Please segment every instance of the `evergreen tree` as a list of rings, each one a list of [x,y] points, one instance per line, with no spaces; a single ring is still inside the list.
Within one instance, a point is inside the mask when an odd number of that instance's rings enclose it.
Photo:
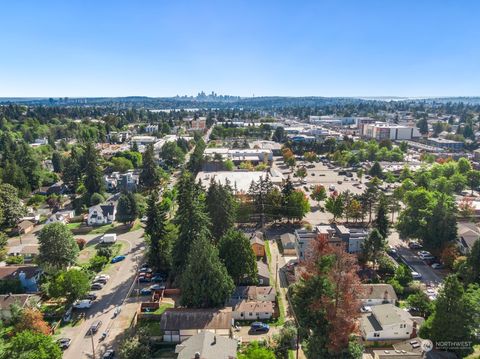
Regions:
[[[152,193],[149,198],[147,212],[147,221],[145,229],[146,238],[149,245],[148,254],[149,263],[152,267],[161,272],[168,272],[171,267],[171,242],[167,234],[167,216],[165,208],[162,204],[157,203],[157,199],[158,195],[156,193]]]
[[[233,227],[235,219],[236,203],[231,187],[228,183],[224,185],[218,183],[212,179],[206,197],[206,205],[209,216],[212,222],[211,229],[211,233],[215,241],[218,241],[227,231]]]
[[[138,216],[139,210],[136,198],[134,192],[128,192],[126,193],[122,193],[118,201],[117,208],[116,220],[125,224],[128,223],[132,223]]]
[[[53,167],[55,173],[59,173],[63,172],[64,165],[62,156],[58,151],[54,151],[52,155],[52,159],[51,159]]]
[[[374,228],[370,233],[368,237],[363,241],[362,248],[362,253],[364,261],[373,261],[375,268],[378,257],[380,253],[384,251],[386,246],[386,241],[385,239],[377,228]]]
[[[81,156],[80,152],[77,147],[73,147],[70,152],[70,155],[65,159],[64,164],[64,170],[62,176],[64,183],[68,186],[71,191],[75,191],[80,183],[81,175]]]
[[[180,285],[181,291],[181,305],[193,308],[210,308],[223,306],[234,290],[234,284],[225,267],[218,257],[218,250],[208,240],[205,236],[201,236],[192,243],[191,250],[188,255],[186,267],[182,277]]]
[[[283,210],[284,216],[289,219],[295,219],[300,221],[310,210],[310,207],[308,199],[303,191],[299,190],[295,190],[291,192],[285,200]]]
[[[178,204],[175,221],[178,225],[179,229],[179,233],[178,238],[174,245],[173,254],[173,263],[176,274],[182,273],[185,267],[187,257],[190,252],[190,247],[198,238],[210,238],[210,220],[205,210],[204,197],[205,196],[200,186],[194,182],[194,178],[190,172],[184,170],[178,183],[178,196],[177,200]]]
[[[434,312],[421,327],[419,334],[422,338],[427,338],[435,342],[458,342],[473,341],[475,329],[475,319],[474,309],[466,298],[464,289],[456,276],[450,275],[445,279],[443,288],[440,291],[434,306]],[[470,353],[472,348],[463,349],[448,348],[463,357]]]
[[[369,174],[373,177],[382,178],[383,176],[383,171],[381,165],[380,166],[379,162],[375,162],[370,169]]]
[[[383,194],[380,197],[379,203],[377,207],[376,218],[373,224],[374,226],[379,232],[383,238],[387,238],[389,233],[389,229],[390,223],[388,219],[388,203],[387,199]]]
[[[152,190],[160,185],[160,178],[158,165],[155,158],[154,149],[152,144],[149,144],[146,149],[145,153],[143,155],[143,159],[142,168],[139,179],[142,186],[148,190]]]
[[[18,190],[14,186],[4,183],[6,184],[0,184],[0,227],[11,227],[15,225],[18,221],[25,213],[25,208],[22,203],[18,195]]]
[[[229,230],[220,240],[218,247],[219,247],[219,255],[226,267],[229,274],[237,285],[243,283],[248,283],[255,284],[257,280],[257,267],[256,258],[251,246],[249,239],[241,232],[236,230]]]
[[[99,155],[97,150],[92,142],[89,142],[85,145],[83,158],[84,170],[84,185],[87,192],[87,198],[89,199],[95,193],[104,193],[104,185],[103,174],[98,162]]]

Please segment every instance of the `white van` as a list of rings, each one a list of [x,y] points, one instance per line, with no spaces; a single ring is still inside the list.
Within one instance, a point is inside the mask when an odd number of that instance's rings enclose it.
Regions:
[[[101,239],[101,243],[115,243],[117,239],[117,235],[113,233],[108,233],[110,234],[104,234]]]
[[[73,308],[78,309],[87,309],[91,307],[92,303],[92,301],[88,299],[83,299],[85,300],[80,300],[76,301],[73,305]]]

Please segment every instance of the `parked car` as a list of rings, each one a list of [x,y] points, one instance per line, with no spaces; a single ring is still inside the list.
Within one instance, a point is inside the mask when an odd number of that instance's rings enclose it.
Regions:
[[[139,276],[138,278],[138,282],[144,283],[147,282],[151,282],[151,278],[143,276]]]
[[[443,269],[444,267],[444,265],[440,263],[434,263],[430,266],[434,269]]]
[[[268,332],[269,330],[269,325],[265,323],[259,322],[253,322],[250,327],[250,331],[258,333],[259,332]]]
[[[88,331],[89,336],[90,335],[93,335],[98,332],[98,331],[102,324],[102,321],[95,321],[90,327]]]
[[[100,283],[93,283],[91,286],[91,290],[100,290],[102,289],[104,285]]]
[[[71,343],[71,339],[69,338],[61,338],[57,340],[57,342],[61,349],[64,350],[68,349]]]
[[[102,279],[109,280],[110,278],[110,276],[106,274],[100,274],[96,276],[95,279],[95,280],[98,279]]]
[[[417,242],[413,242],[413,241],[408,243],[408,247],[411,249],[421,249],[424,247]]]
[[[103,355],[102,359],[110,359],[114,358],[115,353],[113,349],[108,349]]]
[[[419,273],[415,271],[412,271],[411,274],[412,274],[412,278],[418,280],[422,278],[422,275]]]
[[[329,188],[330,191],[335,191],[335,186],[334,185],[330,185]]]
[[[116,263],[124,260],[126,257],[122,255],[118,255],[120,256],[117,256],[113,258],[112,257],[111,263]]]
[[[338,184],[342,184],[343,182],[340,180],[337,181]]]
[[[84,299],[82,300],[78,300],[73,304],[73,308],[78,309],[87,309],[91,307],[92,305],[92,301],[88,299]]]
[[[154,291],[155,290],[163,290],[165,289],[165,285],[158,284],[154,284],[149,287],[150,289],[150,290]]]
[[[84,299],[88,299],[92,301],[96,300],[97,299],[97,295],[93,293],[88,293],[90,294],[85,295]]]
[[[371,312],[372,308],[369,306],[362,306],[360,309],[360,310],[362,313],[366,313]]]
[[[140,290],[140,294],[143,295],[150,295],[152,294],[152,290],[149,288],[143,288]]]
[[[93,282],[94,283],[100,283],[104,285],[108,283],[107,282],[108,280],[104,278],[95,278]]]

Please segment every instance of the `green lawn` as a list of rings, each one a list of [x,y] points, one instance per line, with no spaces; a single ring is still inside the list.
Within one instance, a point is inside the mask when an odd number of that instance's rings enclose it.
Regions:
[[[129,231],[130,232],[131,232],[141,229],[142,227],[140,220],[137,219]]]
[[[162,313],[166,311],[165,310],[169,308],[173,308],[175,306],[171,303],[162,303],[158,309],[152,314],[164,314]]]
[[[83,224],[80,222],[77,222],[73,223],[67,223],[66,225],[68,229],[73,230],[78,228]]]
[[[296,356],[296,352],[293,350],[288,350],[288,359],[295,359]]]
[[[140,321],[138,324],[138,328],[144,329],[146,332],[148,336],[162,336],[163,332],[160,328],[160,323],[157,321]]]
[[[282,297],[278,290],[277,291],[277,299],[279,310],[279,316],[276,320],[271,323],[272,326],[283,326],[285,322],[285,308],[283,302]]]
[[[89,232],[89,234],[104,234],[108,232],[114,232],[115,226],[114,224],[107,224],[97,227],[96,227]]]

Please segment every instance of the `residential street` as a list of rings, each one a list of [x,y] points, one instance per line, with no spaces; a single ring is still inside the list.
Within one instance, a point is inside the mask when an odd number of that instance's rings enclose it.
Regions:
[[[118,236],[118,241],[124,241],[129,244],[124,254],[127,258],[123,261],[112,265],[104,272],[112,276],[107,284],[101,291],[94,292],[99,296],[90,309],[86,310],[86,319],[78,325],[74,327],[68,327],[64,328],[59,336],[66,337],[73,339],[71,345],[65,352],[63,357],[67,359],[100,358],[104,351],[114,343],[115,339],[125,331],[130,325],[133,315],[137,308],[136,298],[125,300],[134,282],[136,273],[137,265],[141,265],[142,255],[144,250],[143,237],[143,229],[138,231],[130,232]],[[93,337],[93,343],[96,355],[92,357],[92,337],[86,335],[92,323],[98,320],[102,320],[102,325],[98,331]],[[113,312],[117,306],[122,306],[122,310],[119,316],[113,319]],[[108,336],[103,342],[99,342],[102,333],[108,329]]]

